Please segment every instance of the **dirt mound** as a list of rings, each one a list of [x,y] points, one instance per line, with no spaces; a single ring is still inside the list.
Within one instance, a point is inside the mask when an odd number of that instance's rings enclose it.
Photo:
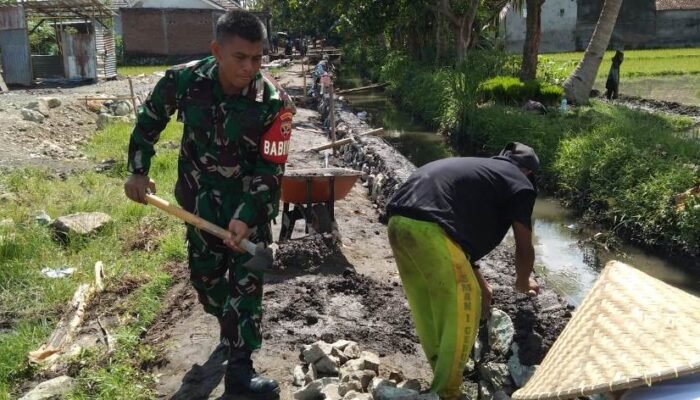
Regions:
[[[341,256],[338,239],[330,234],[306,236],[298,239],[288,240],[280,245],[275,255],[275,261],[272,268],[280,271],[293,272],[313,272],[329,265],[333,265],[335,260]]]
[[[407,303],[400,286],[382,283],[348,270],[341,276],[304,276],[267,286],[265,294],[264,331],[266,340],[285,343],[293,346],[307,344],[313,337],[330,342],[340,339],[353,340],[382,355],[394,353],[415,354],[419,347]]]

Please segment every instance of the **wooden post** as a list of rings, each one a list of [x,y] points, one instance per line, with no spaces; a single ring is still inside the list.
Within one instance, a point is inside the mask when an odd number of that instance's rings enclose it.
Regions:
[[[136,100],[134,93],[133,85],[131,77],[128,78],[128,79],[130,90],[131,100],[134,114],[137,119],[138,117],[138,113],[137,109]]]
[[[9,91],[8,87],[7,87],[2,75],[2,65],[0,62],[0,91],[7,92]]]
[[[306,104],[307,100],[307,82],[306,77],[305,64],[304,57],[302,57],[301,60],[301,64],[303,79],[303,103]]]
[[[336,135],[335,112],[334,89],[334,87],[332,80],[329,86],[330,110],[330,115],[331,135],[331,139],[333,146],[336,141]],[[333,147],[333,155],[336,156],[336,147]]]

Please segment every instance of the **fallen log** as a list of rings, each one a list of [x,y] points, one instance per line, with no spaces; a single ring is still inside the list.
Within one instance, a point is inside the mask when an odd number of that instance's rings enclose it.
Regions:
[[[316,152],[328,149],[330,149],[345,145],[351,143],[355,140],[355,136],[350,138],[347,138],[323,145],[311,148],[304,150],[306,152],[310,152],[314,151]],[[384,133],[384,129],[382,128],[372,130],[368,131],[356,136],[356,137],[373,136],[378,136]]]
[[[388,83],[380,83],[378,84],[374,84],[366,86],[355,88],[350,89],[340,90],[335,93],[339,94],[343,94],[372,89],[384,87],[388,85]]]

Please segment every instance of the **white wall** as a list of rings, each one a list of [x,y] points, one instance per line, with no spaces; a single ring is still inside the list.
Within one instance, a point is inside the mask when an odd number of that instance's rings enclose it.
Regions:
[[[204,0],[142,0],[135,3],[133,7],[142,8],[164,8],[187,9],[222,9],[211,2]]]
[[[575,31],[577,19],[577,0],[545,0],[542,10],[540,53],[575,50]],[[526,32],[526,18],[518,10],[510,9],[501,18],[500,32],[505,41],[507,51],[515,53],[522,51]]]

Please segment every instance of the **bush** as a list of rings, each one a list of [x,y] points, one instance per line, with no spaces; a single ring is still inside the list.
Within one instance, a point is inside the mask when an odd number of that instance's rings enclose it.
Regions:
[[[481,100],[492,100],[502,104],[516,105],[521,104],[529,100],[536,100],[548,105],[555,105],[560,101],[564,93],[563,89],[558,86],[543,84],[536,80],[524,82],[515,77],[509,76],[499,76],[483,82],[479,86],[477,90]]]

